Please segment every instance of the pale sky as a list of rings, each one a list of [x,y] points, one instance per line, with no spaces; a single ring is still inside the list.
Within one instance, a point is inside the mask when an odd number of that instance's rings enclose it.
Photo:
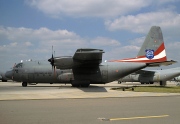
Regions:
[[[106,52],[103,55],[103,60],[118,59],[128,58],[136,56],[149,30],[153,25],[160,26],[163,33],[167,57],[170,61],[172,59],[180,62],[180,0],[133,0],[129,1],[125,0],[54,0],[1,0],[0,3],[0,71],[5,71],[10,70],[14,63],[18,63],[22,60],[26,60],[30,59],[35,60],[47,60],[51,57],[52,51],[52,45],[54,46],[55,56],[73,56],[77,48],[95,48],[102,49]],[[179,63],[166,67],[160,67],[163,68],[180,67]]]

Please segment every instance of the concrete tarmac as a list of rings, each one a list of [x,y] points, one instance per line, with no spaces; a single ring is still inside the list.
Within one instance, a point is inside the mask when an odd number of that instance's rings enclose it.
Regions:
[[[110,90],[111,88],[116,87],[131,87],[135,85],[140,85],[140,83],[130,83],[118,84],[117,81],[116,81],[111,83],[98,85],[91,85],[90,87],[86,88],[79,88],[73,87],[69,84],[65,85],[66,84],[46,84],[28,85],[27,87],[23,87],[22,88],[21,83],[15,82],[0,82],[0,100],[23,100],[42,99],[59,99],[78,98],[110,98],[129,97],[149,96],[167,96],[180,95],[179,93],[156,93],[140,92],[126,91],[122,91]],[[174,82],[169,84],[174,85]],[[158,84],[153,84],[156,85],[160,85]]]
[[[3,124],[121,124],[179,124],[180,118],[179,119],[180,111],[180,96],[167,96],[163,97],[140,97],[118,98],[104,98],[82,99],[60,99],[52,100],[54,99],[48,100],[14,100],[0,101],[0,123]]]
[[[103,123],[120,124],[118,123],[127,124],[138,124],[143,123],[150,124],[154,123],[163,124],[179,124],[180,106],[179,108],[180,100],[180,93],[151,93],[127,91],[120,91],[110,90],[110,88],[117,87],[130,87],[136,85],[141,85],[137,83],[117,84],[117,82],[113,82],[105,85],[92,85],[88,88],[79,88],[71,87],[71,85],[57,84],[44,84],[30,85],[27,87],[22,87],[21,83],[13,82],[0,82],[0,123],[5,124],[11,124],[9,123],[18,124],[75,124],[96,124]],[[175,85],[175,83],[168,83],[168,85]],[[159,85],[158,83],[153,85]]]

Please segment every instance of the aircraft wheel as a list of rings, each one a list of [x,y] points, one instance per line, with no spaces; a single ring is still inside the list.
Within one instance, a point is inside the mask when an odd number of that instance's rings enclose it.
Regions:
[[[134,91],[134,88],[132,88],[132,91]]]
[[[78,84],[72,84],[72,87],[80,87],[80,85]]]
[[[160,81],[160,86],[166,86],[166,81]]]
[[[25,87],[27,87],[27,82],[22,82],[22,86]]]
[[[154,84],[154,82],[150,82],[150,84]]]

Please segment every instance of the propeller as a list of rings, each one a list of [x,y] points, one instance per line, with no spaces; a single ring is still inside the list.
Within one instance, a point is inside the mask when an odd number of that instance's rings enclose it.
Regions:
[[[53,51],[53,45],[52,47],[52,57],[49,59],[48,60],[52,66],[52,70],[54,70],[54,77],[56,73],[55,69],[57,68],[54,66],[54,62]],[[55,54],[55,51],[54,52]]]

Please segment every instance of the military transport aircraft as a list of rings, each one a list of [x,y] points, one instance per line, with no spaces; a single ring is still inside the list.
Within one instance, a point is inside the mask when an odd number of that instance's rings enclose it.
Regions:
[[[140,82],[142,84],[153,84],[155,82],[160,82],[160,85],[166,85],[166,81],[173,79],[175,77],[180,75],[180,67],[176,68],[175,68],[160,70],[140,70],[136,72],[122,78],[118,80],[118,83],[125,82]]]
[[[152,26],[150,30],[137,56],[138,57],[127,59],[118,60],[114,60],[102,62],[102,55],[104,51],[100,49],[79,49],[75,52],[74,56],[69,56],[53,57],[52,53],[52,56],[48,61],[50,62],[49,67],[46,62],[39,61],[31,62],[25,62],[17,64],[12,70],[7,72],[6,76],[16,81],[23,81],[22,86],[27,86],[27,83],[69,83],[73,85],[71,86],[77,87],[81,86],[82,87],[87,87],[91,84],[103,84],[111,82],[119,79],[120,78],[146,67],[153,66],[168,65],[173,63],[176,61],[167,61],[164,43],[162,33],[160,27],[156,26]],[[51,69],[50,63],[53,67]]]

